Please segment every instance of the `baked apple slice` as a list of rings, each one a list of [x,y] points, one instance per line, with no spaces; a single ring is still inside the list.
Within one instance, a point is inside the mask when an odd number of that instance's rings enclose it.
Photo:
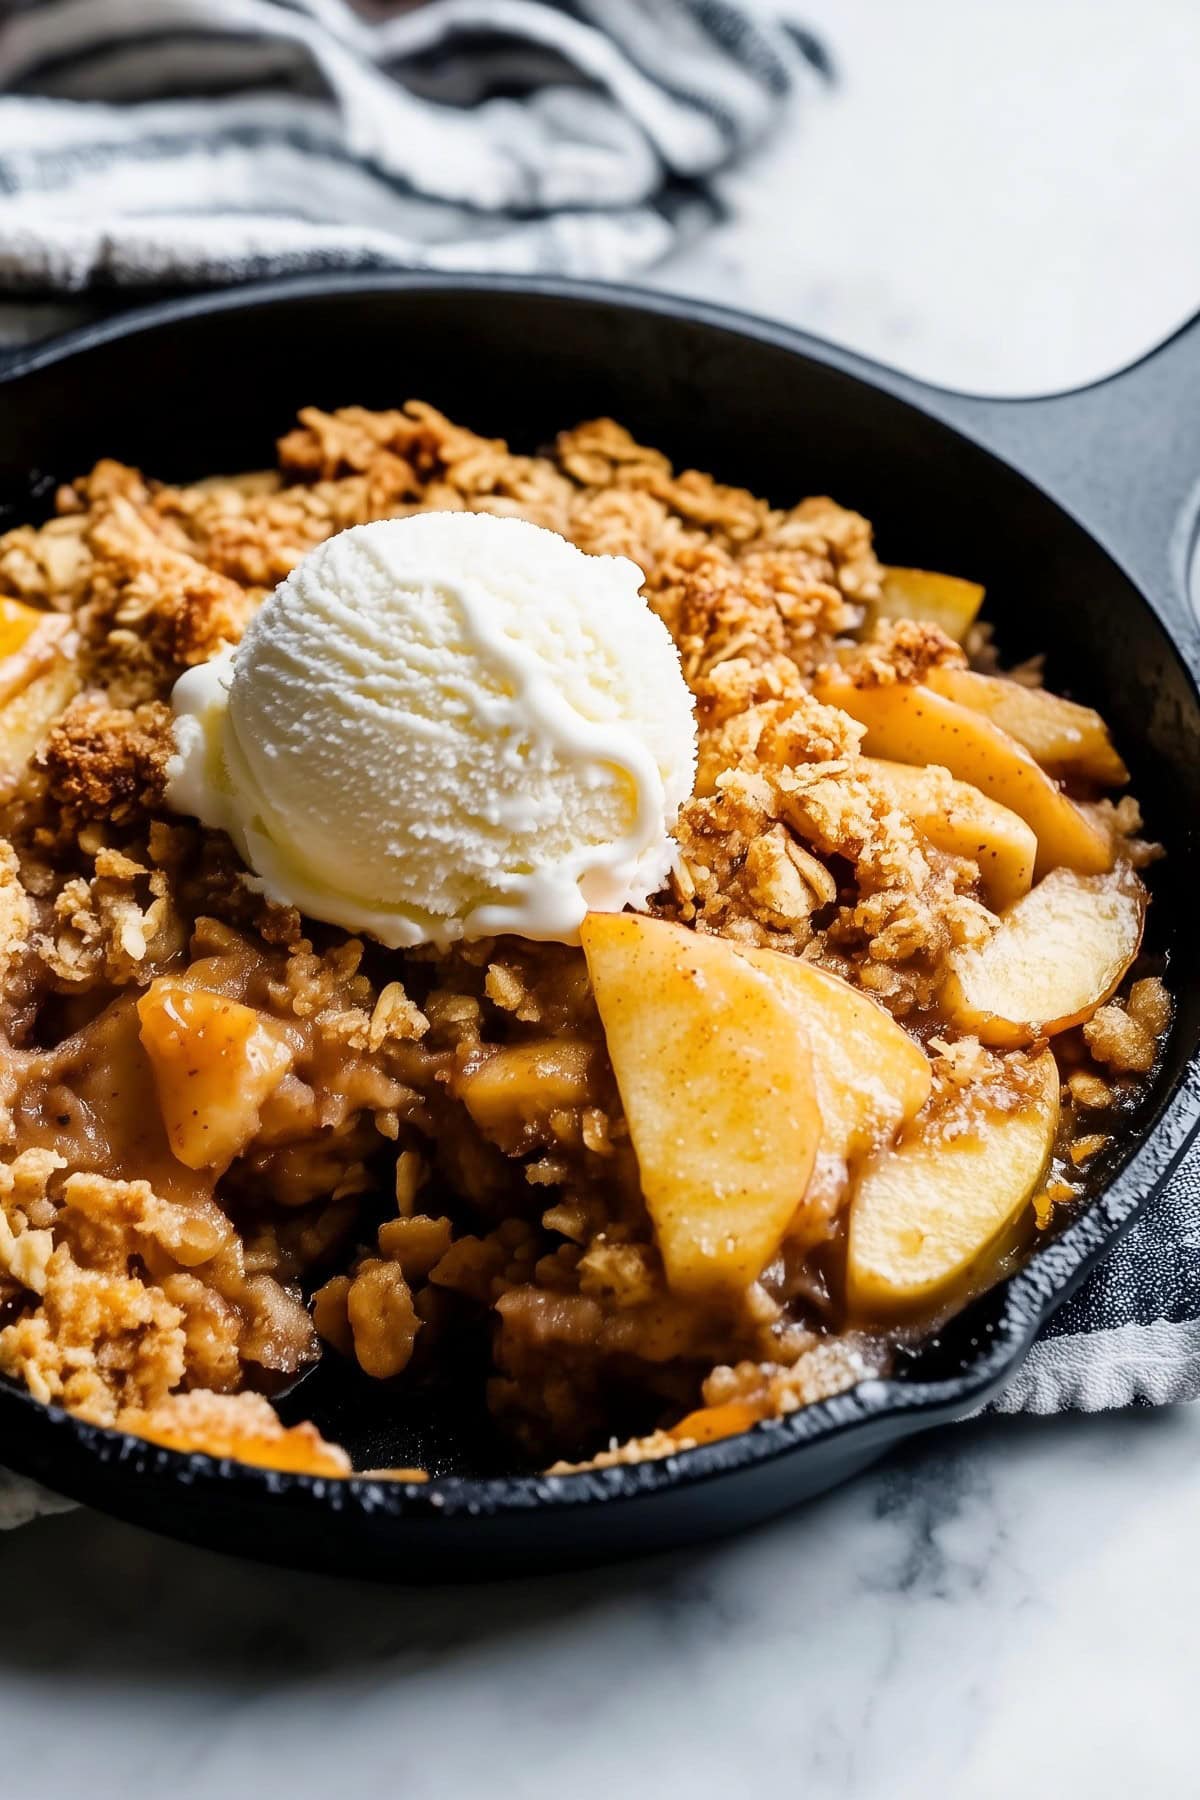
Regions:
[[[291,1067],[292,1053],[255,1009],[221,995],[162,977],[153,982],[138,1002],[141,1041],[151,1063],[166,1135],[174,1156],[189,1169],[224,1169],[258,1131],[261,1107]]]
[[[965,579],[925,570],[889,566],[884,571],[882,595],[879,600],[871,603],[870,619],[907,619],[936,624],[950,637],[961,643],[978,613],[984,597],[984,587]]]
[[[1135,958],[1141,941],[1146,903],[1145,887],[1131,871],[1117,870],[1108,875],[1082,876],[1065,869],[1054,871],[1006,912],[995,934],[980,948],[958,952],[942,994],[942,1007],[958,1025],[993,1046],[1018,1046],[1083,1023],[1111,996]]]
[[[988,797],[972,784],[954,779],[945,768],[915,765],[864,757],[862,769],[932,845],[950,855],[977,862],[983,890],[993,910],[1002,911],[1030,890],[1037,854],[1037,839],[1031,827],[1011,809]]]
[[[80,683],[71,654],[74,632],[72,621],[67,615],[45,612],[10,598],[0,597],[0,796],[13,787],[51,725],[79,690]]]
[[[744,1291],[775,1255],[808,1184],[822,1131],[809,1046],[799,1014],[774,982],[727,941],[640,915],[593,913],[585,918],[580,935],[639,1169],[642,1188],[670,1288],[683,1295]]]
[[[150,1442],[190,1454],[202,1454],[218,1459],[230,1458],[256,1467],[335,1478],[353,1473],[348,1455],[338,1446],[326,1442],[310,1421],[286,1427],[263,1396],[249,1392],[226,1395],[203,1391],[172,1394],[149,1410],[131,1410],[123,1414],[122,1427]]]
[[[954,1108],[925,1132],[918,1120],[894,1150],[882,1153],[865,1170],[851,1205],[847,1253],[847,1303],[852,1316],[871,1321],[936,1312],[971,1287],[985,1285],[1045,1174],[1054,1145],[1059,1113],[1059,1078],[1053,1054],[1045,1051],[1032,1066],[1032,1091],[1012,1110],[979,1111],[979,1095],[966,1088]]]
[[[481,1131],[509,1154],[517,1154],[528,1134],[546,1128],[555,1112],[584,1104],[591,1090],[592,1068],[598,1054],[595,1046],[567,1036],[504,1046],[483,1061],[456,1074],[452,1087]]]
[[[939,765],[1024,819],[1039,841],[1034,879],[1061,865],[1089,874],[1106,872],[1113,864],[1111,842],[1041,768],[1024,747],[984,716],[920,684],[896,682],[870,686],[856,684],[842,672],[828,669],[813,684],[817,699],[842,709],[868,728],[862,747],[868,755],[906,763]]]
[[[924,1051],[878,1002],[835,975],[801,959],[772,950],[747,948],[739,950],[796,1006],[811,1048],[813,1076],[822,1123],[819,1157],[837,1162],[841,1185],[847,1167],[889,1140],[925,1104],[931,1088],[931,1069]]]
[[[965,669],[942,667],[930,672],[926,684],[934,691],[985,716],[1025,747],[1042,767],[1055,776],[1076,775],[1104,786],[1121,786],[1129,780],[1128,771],[1113,745],[1106,725],[1098,712],[1043,689]]]
[[[707,1444],[748,1430],[765,1416],[764,1406],[748,1401],[733,1400],[699,1408],[688,1414],[669,1430],[668,1435],[677,1440],[700,1444]]]

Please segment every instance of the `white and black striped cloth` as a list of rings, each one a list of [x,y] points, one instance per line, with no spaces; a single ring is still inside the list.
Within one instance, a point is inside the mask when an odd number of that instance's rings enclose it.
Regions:
[[[1200,1398],[1200,1154],[1194,1146],[1147,1211],[1043,1330],[1021,1369],[992,1410],[1044,1414],[1067,1410],[1096,1411],[1131,1405],[1168,1405]]]
[[[214,284],[309,269],[411,267],[627,276],[663,257],[685,229],[715,216],[706,181],[764,135],[808,68],[824,72],[819,46],[772,23],[767,0],[442,0],[368,17],[333,0],[0,0],[0,290],[42,300],[15,320],[24,336],[54,327],[56,302],[98,289]],[[1044,1413],[1192,1399],[1200,1387],[1200,1172],[1181,1171],[1147,1216],[1051,1324],[999,1408]],[[0,1470],[0,1527],[60,1504]]]
[[[60,294],[97,286],[212,284],[302,270],[412,267],[625,276],[660,259],[688,226],[713,216],[704,182],[761,138],[821,54],[807,38],[772,22],[767,6],[728,0],[437,0],[360,12],[339,0],[0,0],[0,286]]]

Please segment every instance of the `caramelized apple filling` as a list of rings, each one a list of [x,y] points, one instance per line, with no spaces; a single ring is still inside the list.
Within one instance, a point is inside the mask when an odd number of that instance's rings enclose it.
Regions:
[[[397,1409],[451,1357],[473,1356],[493,1414],[524,1457],[635,1460],[742,1430],[851,1385],[1002,1273],[1068,1203],[1155,1064],[1171,1005],[1140,950],[1150,860],[1124,768],[1098,713],[996,670],[971,581],[879,565],[866,521],[822,498],[782,509],[670,463],[606,420],[565,432],[546,456],[517,456],[415,403],[393,413],[307,411],[281,443],[279,471],[171,488],[110,462],[60,490],[54,518],[0,538],[0,1106],[0,1371],[45,1401],[165,1445],[334,1477],[351,1464],[310,1425],[284,1426],[269,1401],[325,1356],[350,1360],[379,1384],[380,1408]],[[647,913],[589,914],[580,950],[501,936],[442,952],[391,952],[263,900],[225,838],[169,814],[162,795],[174,679],[231,641],[305,550],[346,526],[417,510],[466,509],[523,517],[644,569],[646,598],[671,631],[698,709],[700,768],[677,828],[679,863]]]

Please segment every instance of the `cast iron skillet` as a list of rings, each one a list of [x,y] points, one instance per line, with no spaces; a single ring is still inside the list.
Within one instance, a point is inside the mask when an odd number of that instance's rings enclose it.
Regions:
[[[984,580],[1005,653],[1048,652],[1050,679],[1105,712],[1170,859],[1155,873],[1151,951],[1167,958],[1179,1012],[1161,1076],[1126,1139],[1097,1174],[1094,1204],[1014,1277],[970,1307],[897,1373],[745,1435],[644,1466],[558,1479],[511,1472],[470,1397],[453,1386],[415,1401],[326,1362],[283,1405],[349,1446],[357,1467],[425,1465],[438,1477],[427,1486],[290,1476],[166,1451],[80,1423],[0,1383],[0,1461],[82,1501],[186,1540],[299,1566],[405,1579],[469,1577],[676,1546],[752,1523],[844,1479],[908,1435],[975,1410],[1005,1384],[1043,1323],[1117,1238],[1177,1164],[1200,1118],[1200,953],[1195,934],[1196,831],[1200,813],[1200,638],[1183,596],[1200,467],[1200,325],[1121,377],[1073,397],[1018,405],[969,401],[933,390],[789,331],[687,301],[561,282],[397,276],[310,279],[157,305],[12,358],[0,389],[0,494],[14,521],[46,507],[53,482],[108,454],[172,479],[263,465],[300,404],[390,406],[420,395],[472,426],[531,451],[571,422],[608,412],[679,461],[786,502],[826,491],[871,517],[885,559],[960,572]]]

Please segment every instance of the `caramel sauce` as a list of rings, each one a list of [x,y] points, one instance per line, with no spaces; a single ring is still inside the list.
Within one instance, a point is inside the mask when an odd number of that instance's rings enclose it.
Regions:
[[[183,1204],[211,1199],[214,1183],[211,1174],[189,1170],[171,1154],[156,1099],[149,1064],[140,1042],[135,992],[117,998],[95,1019],[51,1050],[6,1050],[12,1092],[11,1105],[19,1146],[49,1149],[64,1158],[70,1170],[92,1172],[117,1180],[144,1179],[165,1200]]]

